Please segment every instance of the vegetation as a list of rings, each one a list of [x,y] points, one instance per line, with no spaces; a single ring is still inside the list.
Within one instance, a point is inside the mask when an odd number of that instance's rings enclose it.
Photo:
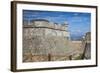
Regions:
[[[82,58],[82,54],[81,54],[74,59],[76,60],[81,60]]]

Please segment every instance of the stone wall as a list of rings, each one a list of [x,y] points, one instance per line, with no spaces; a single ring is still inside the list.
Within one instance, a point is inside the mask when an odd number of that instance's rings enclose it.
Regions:
[[[47,53],[51,51],[52,51],[54,52],[52,53],[57,52],[61,53],[60,52],[62,53],[67,52],[64,50],[67,50],[67,45],[69,41],[66,37],[51,35],[55,32],[52,32],[48,34],[45,35],[45,29],[43,28],[24,28],[23,31],[23,47],[24,51],[27,51],[27,49],[31,50],[31,51],[34,55],[36,53],[36,49],[39,54],[43,54]],[[33,53],[32,51],[33,49]]]
[[[29,25],[30,24],[26,25],[23,25],[23,60],[26,61],[27,61],[26,58],[30,53],[32,55],[32,59],[34,55],[38,57],[38,56],[42,56],[43,57],[44,55],[44,59],[42,60],[47,60],[46,57],[49,54],[53,55],[53,60],[54,59],[59,57],[55,57],[54,55],[61,55],[66,56],[67,52],[68,48],[69,50],[68,42],[69,44],[69,39],[66,38],[69,37],[69,31],[68,33],[67,28],[67,26],[65,31],[65,28],[62,24],[62,26],[60,25],[57,26],[57,23],[55,28],[55,26],[52,22],[52,25],[50,22],[46,21],[34,21]],[[43,59],[39,60],[39,61],[43,61],[41,60]],[[67,58],[68,57],[64,58],[67,59]],[[62,28],[63,26],[64,28]]]
[[[84,37],[82,41],[83,54],[83,58],[86,59],[91,59],[91,32],[87,32]]]

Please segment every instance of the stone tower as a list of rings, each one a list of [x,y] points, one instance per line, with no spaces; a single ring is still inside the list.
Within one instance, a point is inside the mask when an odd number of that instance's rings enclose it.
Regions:
[[[36,20],[32,20],[31,24],[29,25],[25,24],[25,26],[23,23],[23,50],[24,48],[23,52],[23,56],[24,55],[28,53],[32,53],[32,55],[46,55],[50,54],[55,55],[66,55],[68,47],[69,46],[67,46],[70,39],[70,34],[68,30],[68,23],[66,22],[64,22],[64,24],[53,23],[52,21],[52,23],[47,20],[42,19],[38,19]]]

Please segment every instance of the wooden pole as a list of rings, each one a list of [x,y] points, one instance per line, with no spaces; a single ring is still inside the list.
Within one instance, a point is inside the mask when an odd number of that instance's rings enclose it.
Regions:
[[[48,61],[51,61],[51,54],[48,54]]]
[[[72,60],[72,55],[70,55],[69,58],[69,60]]]

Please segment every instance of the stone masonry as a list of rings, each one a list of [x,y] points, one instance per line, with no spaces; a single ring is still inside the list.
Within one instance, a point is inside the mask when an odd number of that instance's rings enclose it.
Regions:
[[[67,55],[67,52],[69,48],[68,43],[70,39],[70,32],[68,30],[68,25],[67,23],[61,24],[54,23],[47,21],[49,20],[40,19],[36,19],[38,20],[33,20],[28,24],[29,23],[25,24],[24,22],[23,27],[23,58],[24,62],[26,59],[25,55],[30,54],[33,56],[33,55],[37,55],[44,56],[42,55],[48,56],[48,54],[53,55],[58,55],[60,56]],[[41,61],[47,60],[45,59]]]

